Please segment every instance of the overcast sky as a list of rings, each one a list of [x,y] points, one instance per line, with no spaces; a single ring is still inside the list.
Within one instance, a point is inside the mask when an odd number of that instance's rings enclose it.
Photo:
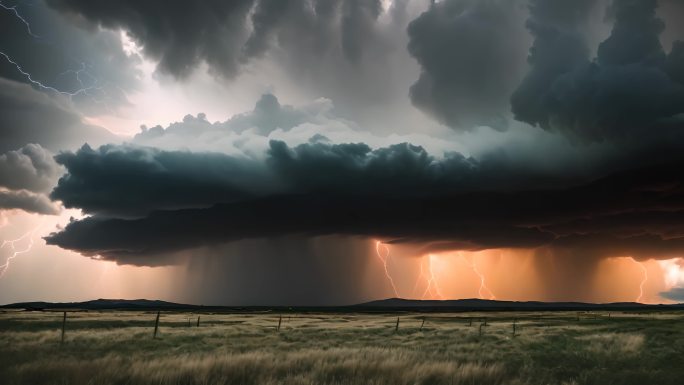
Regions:
[[[684,302],[684,157],[684,2],[677,0],[206,0],[193,2],[160,0],[0,0],[0,299],[0,303],[34,300],[72,301],[102,297],[151,298],[206,304],[338,305],[390,297],[437,299],[474,297],[519,300]]]

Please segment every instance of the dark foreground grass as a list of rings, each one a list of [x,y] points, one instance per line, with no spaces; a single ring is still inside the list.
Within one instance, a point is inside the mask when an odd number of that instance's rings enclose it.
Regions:
[[[681,384],[684,377],[684,316],[677,313],[614,314],[582,314],[578,322],[576,313],[510,313],[400,314],[399,332],[395,332],[397,314],[283,314],[281,330],[276,332],[279,314],[202,314],[200,328],[196,327],[197,314],[162,313],[158,338],[152,339],[155,313],[137,312],[104,312],[68,313],[65,343],[60,343],[62,313],[36,312],[0,312],[0,384],[384,384]],[[513,336],[514,319],[517,332]],[[489,326],[482,326],[485,317]]]

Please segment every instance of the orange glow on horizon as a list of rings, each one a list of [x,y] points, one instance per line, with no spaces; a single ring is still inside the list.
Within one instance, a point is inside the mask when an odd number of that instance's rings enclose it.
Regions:
[[[395,295],[411,293],[404,298],[439,300],[471,298],[508,300],[517,301],[574,301],[604,303],[612,302],[673,303],[660,294],[676,287],[684,287],[684,258],[662,260],[638,260],[630,256],[579,261],[586,267],[572,271],[565,270],[574,263],[563,255],[549,257],[532,250],[501,249],[478,251],[442,251],[416,255],[418,248],[413,245],[392,244],[388,245],[376,240],[376,253],[382,264],[386,277]],[[390,248],[392,256],[390,264]]]

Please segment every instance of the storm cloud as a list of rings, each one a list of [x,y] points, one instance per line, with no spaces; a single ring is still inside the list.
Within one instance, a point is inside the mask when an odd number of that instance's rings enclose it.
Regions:
[[[406,26],[412,17],[428,5],[419,1],[398,0],[388,4],[379,0],[299,0],[285,1],[263,0],[217,1],[211,0],[188,3],[183,1],[119,2],[67,0],[49,0],[49,4],[68,18],[80,21],[86,28],[117,32],[123,30],[140,49],[141,56],[153,63],[157,74],[169,81],[186,82],[194,76],[207,72],[219,83],[232,86],[246,83],[263,83],[261,92],[276,90],[304,96],[308,100],[322,97],[333,100],[340,115],[352,120],[373,123],[376,130],[388,132],[393,128],[386,127],[389,111],[412,113],[407,95],[411,79],[417,75],[417,66],[406,51]],[[425,119],[415,111],[416,120]],[[407,124],[403,132],[414,130]],[[401,124],[406,119],[396,119]]]
[[[291,148],[281,142],[272,142],[271,149],[264,163],[268,168],[270,192],[246,197],[224,194],[224,202],[209,206],[187,201],[211,191],[185,177],[189,192],[180,198],[169,192],[164,177],[159,184],[148,166],[132,167],[149,186],[160,186],[152,195],[143,190],[136,202],[115,203],[106,197],[111,188],[119,196],[133,195],[112,186],[121,183],[92,176],[117,174],[96,169],[90,172],[83,166],[101,163],[99,157],[107,158],[106,149],[99,154],[87,148],[60,160],[69,171],[52,195],[67,205],[108,212],[108,216],[96,216],[70,223],[62,232],[48,236],[48,242],[89,255],[102,255],[109,258],[139,256],[143,262],[145,256],[258,237],[343,235],[375,237],[395,242],[426,244],[431,248],[478,250],[494,248],[526,248],[547,247],[595,253],[602,256],[631,255],[639,258],[668,256],[681,252],[684,245],[680,223],[683,210],[682,180],[678,172],[681,161],[620,173],[575,187],[513,191],[502,188],[476,188],[489,172],[498,173],[460,155],[452,155],[439,160],[429,156],[421,149],[406,144],[373,150],[362,144],[335,145],[312,143]],[[152,211],[138,218],[124,218],[128,208],[142,206],[155,207],[156,202],[168,202],[169,198],[178,207],[201,206],[197,208]],[[118,155],[127,159],[152,159],[149,164],[156,164],[157,160],[129,151]],[[100,204],[111,206],[89,206],[91,197],[104,197]],[[183,167],[203,158],[186,156]],[[89,191],[82,186],[107,187],[100,190]],[[169,153],[168,158],[184,155]],[[131,184],[131,193],[138,190]],[[119,218],[108,217],[114,212]]]
[[[256,304],[358,300],[368,293],[355,284],[373,259],[375,239],[390,244],[398,257],[421,256],[428,252],[502,250],[528,255],[544,287],[554,288],[551,298],[591,297],[593,286],[574,288],[609,257],[632,257],[636,260],[680,258],[684,250],[684,157],[684,46],[679,3],[666,0],[447,0],[440,1],[316,0],[161,1],[49,0],[18,6],[34,29],[29,29],[13,12],[0,12],[0,49],[33,75],[32,79],[0,56],[0,209],[57,215],[63,207],[83,214],[44,237],[47,243],[88,256],[124,264],[159,266],[183,263],[205,287],[197,297]],[[130,135],[124,138],[112,134],[99,125]],[[384,280],[376,293],[387,292]]]
[[[189,4],[182,1],[151,1],[142,3],[135,1],[125,1],[113,3],[106,1],[48,0],[49,4],[60,11],[77,16],[111,30],[125,29],[142,48],[146,55],[159,61],[157,69],[178,77],[185,77],[202,62],[207,63],[215,73],[231,78],[239,72],[242,64],[262,55],[274,46],[280,46],[287,49],[296,45],[312,51],[330,49],[339,46],[347,60],[357,61],[363,53],[365,45],[382,10],[380,0],[363,1],[357,0],[334,1],[326,0],[298,0],[292,1],[252,0],[225,1],[205,0]]]
[[[530,53],[531,71],[512,97],[512,105],[516,118],[549,130],[556,130],[578,142],[637,142],[660,136],[668,136],[671,129],[679,132],[682,124],[680,114],[684,113],[684,88],[680,76],[681,67],[679,42],[675,43],[669,54],[664,51],[658,38],[665,28],[664,22],[656,16],[657,0],[614,0],[606,13],[613,24],[611,35],[600,44],[595,58],[591,59],[582,29],[591,2],[563,2],[543,1],[533,2],[528,27],[536,39]],[[574,9],[561,12],[561,6]]]
[[[271,141],[265,158],[241,158],[218,153],[203,153],[180,151],[165,151],[147,147],[106,145],[94,150],[86,145],[74,153],[64,152],[54,158],[68,170],[51,195],[54,199],[62,201],[67,208],[82,208],[85,212],[117,215],[143,213],[156,209],[211,206],[216,203],[223,203],[281,194],[326,193],[412,195],[434,195],[443,191],[471,188],[476,161],[455,153],[438,160],[420,147],[404,143],[374,150],[364,143],[334,144],[316,141],[292,147],[281,141]]]
[[[414,105],[452,128],[467,130],[477,125],[487,125],[500,129],[505,129],[510,94],[522,77],[525,61],[524,50],[526,46],[527,35],[523,26],[525,15],[524,2],[514,1],[447,0],[436,3],[409,24],[407,32],[410,38],[408,50],[421,66],[420,79],[410,87],[410,97]]]

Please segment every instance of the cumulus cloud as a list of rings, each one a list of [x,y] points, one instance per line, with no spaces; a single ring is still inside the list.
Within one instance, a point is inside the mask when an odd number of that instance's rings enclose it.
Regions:
[[[53,159],[50,152],[35,144],[29,144],[20,149],[0,154],[0,209],[17,209],[42,214],[55,214],[59,212],[58,205],[52,202],[46,195],[54,186],[58,177],[64,172]]]
[[[29,144],[18,150],[8,152],[0,155],[0,185],[9,189],[23,189],[35,192],[47,192],[52,189],[57,179],[61,174],[62,170],[52,158],[52,154],[39,145],[33,144]]]
[[[209,124],[204,114],[199,114],[196,118],[192,116],[186,116],[183,122],[175,123],[166,128],[159,126],[151,128],[143,127],[142,132],[136,135],[133,142],[144,144],[164,144],[164,138],[175,138],[184,141],[190,140],[197,143],[199,136],[212,131],[225,137],[231,134],[240,134],[249,130],[249,135],[267,136],[277,129],[286,131],[305,123],[324,123],[334,118],[331,113],[332,106],[328,100],[320,100],[311,104],[297,108],[287,105],[281,105],[277,97],[272,94],[264,94],[256,103],[253,111],[236,115],[224,123]]]
[[[551,130],[556,130],[578,141],[585,142],[608,141],[652,143],[652,137],[667,137],[673,129],[672,119],[678,122],[673,131],[680,132],[681,119],[677,116],[684,112],[684,86],[679,80],[680,51],[676,45],[669,55],[664,52],[658,37],[666,26],[656,15],[657,0],[614,0],[608,10],[608,16],[613,22],[613,28],[609,37],[599,45],[596,58],[591,61],[584,37],[581,32],[591,2],[533,2],[528,26],[535,38],[530,57],[531,71],[511,98],[513,110],[517,119]]]
[[[410,89],[411,102],[416,106],[450,127],[467,130],[476,125],[488,125],[500,129],[506,129],[505,113],[508,109],[509,97],[523,73],[525,61],[524,50],[527,35],[523,26],[525,10],[521,1],[446,0],[436,3],[409,24],[408,29],[409,41],[408,50],[421,66],[420,78]]]
[[[17,209],[32,213],[48,215],[55,215],[59,213],[59,207],[44,195],[34,193],[24,190],[13,191],[15,190],[4,190],[0,189],[0,210],[12,210]]]
[[[257,101],[253,111],[237,114],[223,122],[209,122],[204,114],[186,115],[182,121],[173,123],[166,127],[159,126],[145,127],[131,140],[133,144],[169,150],[179,150],[205,152],[209,151],[251,158],[260,157],[269,150],[271,140],[283,141],[291,145],[308,143],[312,139],[334,143],[363,142],[374,148],[408,142],[421,146],[431,153],[438,154],[448,151],[462,150],[461,146],[453,141],[420,133],[380,135],[374,134],[355,123],[336,114],[335,107],[329,99],[320,98],[309,103],[295,106],[280,103],[273,94],[265,94]]]

